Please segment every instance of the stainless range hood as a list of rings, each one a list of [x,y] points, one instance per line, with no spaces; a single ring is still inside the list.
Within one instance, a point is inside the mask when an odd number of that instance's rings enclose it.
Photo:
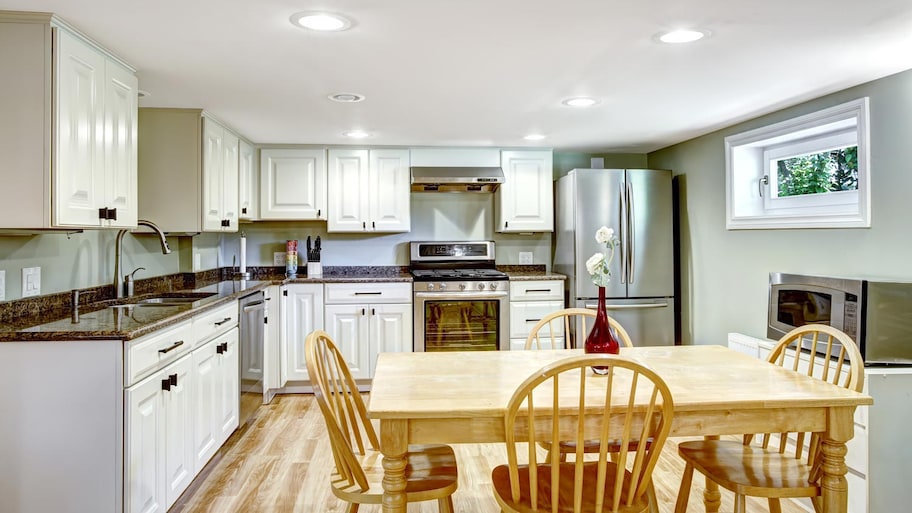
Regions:
[[[493,192],[505,180],[503,170],[499,167],[411,167],[411,191],[416,192]]]

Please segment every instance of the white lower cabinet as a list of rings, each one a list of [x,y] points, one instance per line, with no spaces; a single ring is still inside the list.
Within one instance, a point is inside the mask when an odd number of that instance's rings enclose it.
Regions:
[[[207,342],[192,353],[192,359],[195,377],[196,391],[194,395],[193,438],[193,451],[194,467],[197,471],[201,470],[222,444],[238,426],[239,402],[238,391],[238,331],[236,328]]]
[[[341,351],[352,374],[355,379],[368,379],[372,378],[378,355],[382,352],[409,352],[413,349],[412,288],[410,283],[331,283],[325,285],[325,328]]]
[[[323,328],[324,285],[319,283],[313,284],[303,284],[293,283],[285,286],[282,292],[281,317],[285,331],[281,334],[282,360],[280,380],[283,386],[290,381],[305,381],[309,380],[304,352],[304,345],[306,337],[311,331]]]
[[[563,293],[563,282],[559,280],[510,281],[510,350],[523,350],[527,339],[532,327],[546,315],[564,308]],[[555,343],[562,349],[564,344],[564,335],[562,332],[559,337],[555,338]],[[550,337],[541,341],[550,344]],[[556,325],[555,329],[563,329]]]
[[[185,355],[180,359],[134,385],[126,390],[127,425],[126,442],[126,481],[125,512],[165,512],[188,486],[196,474],[192,455],[191,424],[193,386],[191,355]]]
[[[165,513],[186,489],[199,472],[238,426],[239,405],[237,305],[233,303],[139,339],[126,343],[125,358],[124,509],[125,513]],[[208,331],[209,324],[216,326],[217,332]]]

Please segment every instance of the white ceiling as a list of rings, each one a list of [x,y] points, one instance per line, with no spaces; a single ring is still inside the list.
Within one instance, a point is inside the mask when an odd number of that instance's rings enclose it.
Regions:
[[[0,0],[0,9],[54,12],[138,68],[141,89],[150,93],[139,106],[204,108],[255,143],[548,147],[564,151],[611,152],[647,152],[756,116],[912,67],[912,3],[908,0],[769,0],[752,2],[724,0],[386,0]],[[303,10],[327,10],[348,16],[355,25],[345,32],[315,33],[291,26],[289,16]],[[656,32],[681,27],[709,29],[712,37],[686,46],[654,43]],[[368,97],[362,104],[340,104],[327,101],[327,94],[356,91]],[[601,103],[589,109],[567,108],[560,100],[581,95],[598,97]],[[372,133],[370,138],[355,142],[340,135],[355,127]],[[521,137],[534,131],[548,135],[544,141],[526,142]]]

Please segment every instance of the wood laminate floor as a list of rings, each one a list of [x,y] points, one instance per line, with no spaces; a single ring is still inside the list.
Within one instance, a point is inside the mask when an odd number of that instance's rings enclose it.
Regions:
[[[346,504],[332,496],[328,482],[328,475],[332,465],[332,455],[319,408],[311,395],[279,395],[270,404],[262,407],[253,421],[246,429],[237,431],[173,506],[169,513],[288,513],[345,512]],[[493,467],[506,461],[506,452],[502,444],[454,444],[459,466],[459,487],[454,496],[455,510],[461,513],[499,513],[491,491],[490,472]],[[676,438],[667,442],[654,479],[661,513],[672,513],[684,465],[677,455]],[[703,478],[696,474],[687,513],[702,513]],[[433,513],[437,511],[436,501],[409,505],[408,513]],[[748,498],[748,512],[769,511],[766,501]],[[733,511],[732,494],[723,491],[721,512]],[[800,507],[788,501],[783,501],[782,513],[806,513]],[[363,513],[380,513],[380,506],[364,506],[359,510]]]

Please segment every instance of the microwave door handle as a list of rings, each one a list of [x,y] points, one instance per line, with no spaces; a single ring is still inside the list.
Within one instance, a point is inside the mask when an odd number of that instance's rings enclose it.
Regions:
[[[633,284],[635,280],[635,235],[635,209],[632,186],[629,180],[626,185],[627,197],[627,233],[628,244],[627,248],[628,272],[628,283]]]

